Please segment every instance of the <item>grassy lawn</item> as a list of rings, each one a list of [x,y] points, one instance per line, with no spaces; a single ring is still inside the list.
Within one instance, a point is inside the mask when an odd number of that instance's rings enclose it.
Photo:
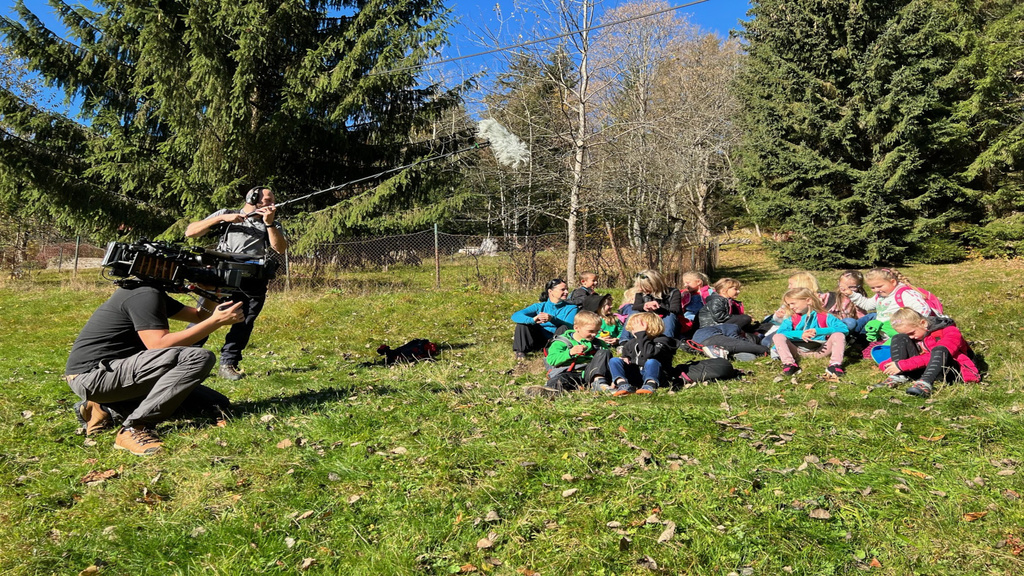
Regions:
[[[239,382],[207,381],[238,403],[228,421],[171,421],[162,426],[167,453],[143,459],[112,449],[112,432],[88,441],[76,435],[72,393],[59,377],[76,332],[112,289],[101,281],[8,283],[0,293],[0,574],[76,574],[95,565],[101,574],[540,574],[893,574],[1024,574],[1024,481],[1024,261],[973,261],[953,266],[920,266],[903,269],[911,279],[938,295],[989,366],[983,384],[942,388],[929,401],[870,386],[882,379],[874,365],[850,359],[847,381],[833,385],[818,379],[825,361],[805,360],[801,376],[776,382],[780,366],[766,359],[739,365],[754,372],[748,378],[641,397],[610,398],[581,392],[551,401],[524,397],[522,386],[544,382],[538,359],[527,373],[512,372],[510,313],[535,300],[538,290],[501,294],[473,284],[473,273],[434,292],[432,268],[357,275],[322,293],[273,294],[242,365],[251,376]],[[775,310],[787,279],[753,246],[724,249],[722,272],[745,282],[742,298],[755,316]],[[388,368],[379,364],[376,347],[426,337],[446,349],[438,362]],[[839,272],[820,272],[823,286],[833,287]],[[106,481],[86,483],[87,475],[109,471]],[[695,358],[681,351],[676,362]]]

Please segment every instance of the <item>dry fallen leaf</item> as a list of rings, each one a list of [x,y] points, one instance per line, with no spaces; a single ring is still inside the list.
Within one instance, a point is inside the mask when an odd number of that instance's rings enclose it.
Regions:
[[[962,518],[966,522],[972,522],[980,519],[987,515],[989,511],[983,511],[981,512],[972,512],[964,514]]]
[[[501,520],[501,519],[497,512],[491,509],[486,515],[484,519],[485,522],[496,522]]]
[[[90,565],[90,566],[81,571],[78,576],[94,576],[100,574],[100,568],[94,565]]]
[[[809,517],[814,519],[827,520],[831,518],[831,514],[825,509],[816,508],[809,512]]]
[[[289,439],[284,439],[276,445],[277,448],[282,449],[288,448],[292,446],[293,442]]]
[[[300,570],[307,570],[316,564],[317,560],[313,558],[305,558],[300,565]]]
[[[109,469],[105,471],[91,471],[81,479],[81,484],[93,485],[101,483],[109,479],[116,478],[119,476],[119,472],[113,469]]]
[[[493,541],[488,538],[482,538],[476,543],[477,549],[488,549],[494,546]]]
[[[881,568],[882,566],[880,562],[879,562],[877,558],[872,558],[871,562],[869,564],[870,567],[875,568]]]
[[[658,543],[664,543],[670,540],[675,534],[676,527],[675,523],[671,521],[668,521],[665,523],[666,527],[660,535],[657,540]]]
[[[299,515],[295,518],[298,521],[307,519],[313,516],[314,515],[314,511],[310,510],[308,510]]]
[[[353,504],[357,502],[361,499],[361,495],[359,494],[352,494],[354,495],[350,495],[347,499],[347,503],[349,504]]]
[[[930,437],[923,436],[919,436],[920,439],[931,442],[936,442],[943,439],[945,437],[944,433],[939,435]]]
[[[392,449],[390,452],[397,455],[403,455],[405,454],[409,451],[404,447],[399,446]]]
[[[570,497],[575,494],[579,490],[576,488],[569,488],[571,489],[564,490],[562,493],[562,498],[566,498]]]
[[[463,573],[468,573],[475,572],[477,571],[477,567],[472,564],[468,563],[460,567],[460,572]]]
[[[901,472],[921,479],[927,479],[928,475],[922,472],[903,468],[905,469],[901,469]]]

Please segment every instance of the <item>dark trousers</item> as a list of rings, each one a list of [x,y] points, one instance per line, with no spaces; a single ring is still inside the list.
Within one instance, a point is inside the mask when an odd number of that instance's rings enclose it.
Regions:
[[[243,321],[232,325],[226,334],[224,344],[220,352],[220,365],[238,366],[242,359],[242,352],[248,344],[256,321],[264,306],[267,294],[267,281],[260,281],[247,285],[243,284],[242,290],[231,293],[231,300],[235,302],[242,302]]]
[[[946,347],[937,345],[930,353],[929,361],[925,368],[902,373],[909,378],[922,381],[928,384],[933,384],[936,380],[951,382],[960,378],[959,367]],[[898,334],[890,339],[890,348],[892,360],[896,362],[920,355],[916,342],[903,334]]]
[[[199,384],[207,377],[216,362],[215,354],[207,350],[191,347],[173,347],[161,349],[146,350],[126,358],[102,361],[99,366],[70,380],[69,385],[79,397],[99,403],[116,405],[122,402],[131,402],[132,410],[123,418],[126,428],[135,424],[154,425],[171,417]]]
[[[253,331],[255,322],[264,307],[267,295],[267,280],[245,280],[239,290],[230,293],[229,298],[230,302],[241,302],[244,321],[231,325],[225,336],[225,340],[220,352],[220,365],[236,366],[242,361],[242,352],[247,346]],[[217,304],[200,298],[199,305],[208,307]],[[199,347],[204,346],[208,338],[204,338],[193,345]]]
[[[543,350],[554,335],[538,324],[517,324],[515,326],[513,348],[513,352],[524,353]]]
[[[549,377],[545,385],[545,387],[561,391],[570,391],[590,386],[595,378],[600,376],[610,381],[609,368],[609,362],[612,358],[611,350],[601,349],[596,351],[591,361],[583,366],[575,366],[573,371],[553,369],[549,373]]]

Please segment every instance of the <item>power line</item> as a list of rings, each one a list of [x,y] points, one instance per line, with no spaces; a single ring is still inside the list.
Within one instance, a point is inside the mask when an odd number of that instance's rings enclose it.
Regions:
[[[367,74],[367,76],[376,76],[419,69],[428,67],[491,54],[525,47],[571,36],[583,32],[588,32],[647,18],[658,15],[709,2],[711,0],[695,0],[687,3],[632,17],[602,24],[574,31],[512,45],[505,46],[467,55],[453,57],[436,61]]]

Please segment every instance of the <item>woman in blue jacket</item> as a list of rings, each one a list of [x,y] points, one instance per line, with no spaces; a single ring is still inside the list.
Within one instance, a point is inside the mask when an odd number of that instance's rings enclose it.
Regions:
[[[538,302],[513,314],[510,318],[516,323],[513,348],[516,358],[524,358],[526,353],[544,349],[549,341],[557,334],[572,327],[578,307],[567,302],[568,292],[566,283],[558,277],[547,282]]]

